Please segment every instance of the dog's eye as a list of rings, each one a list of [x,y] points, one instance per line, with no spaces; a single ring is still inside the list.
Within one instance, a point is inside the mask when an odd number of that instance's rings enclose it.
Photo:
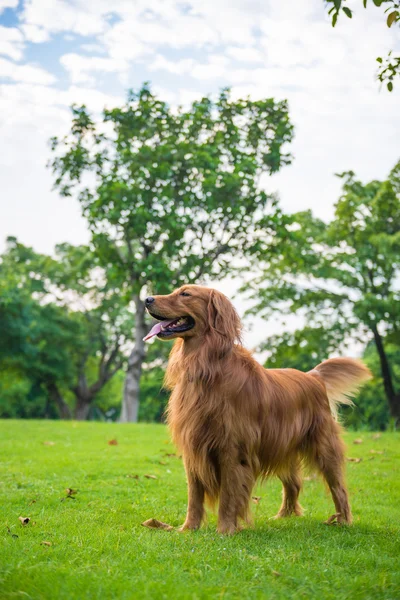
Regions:
[[[183,291],[180,294],[180,296],[188,297],[192,295],[191,294],[187,292]]]

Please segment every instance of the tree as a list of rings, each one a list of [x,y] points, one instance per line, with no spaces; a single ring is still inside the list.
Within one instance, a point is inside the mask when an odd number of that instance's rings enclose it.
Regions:
[[[343,194],[336,205],[334,219],[327,224],[316,218],[308,211],[282,217],[279,238],[275,238],[274,252],[269,247],[267,252],[258,246],[254,251],[255,264],[263,263],[260,275],[248,282],[255,304],[252,310],[267,317],[277,312],[284,314],[295,313],[304,319],[305,329],[290,336],[295,353],[300,345],[300,339],[315,348],[319,334],[322,348],[327,355],[347,342],[357,340],[363,343],[372,338],[379,358],[382,380],[391,416],[395,419],[400,419],[400,392],[393,375],[393,369],[387,349],[388,344],[400,345],[400,162],[385,181],[373,181],[364,185],[350,172],[340,174],[343,181]]]
[[[71,375],[72,366],[69,351],[77,330],[63,309],[52,305],[42,305],[36,298],[45,292],[42,283],[31,270],[32,264],[41,262],[41,258],[30,249],[18,243],[15,238],[7,238],[7,249],[0,261],[0,356],[2,399],[6,405],[2,407],[2,416],[43,416],[48,413],[46,396],[52,399],[62,417],[68,417],[70,413],[68,406],[58,392],[57,383],[66,382]],[[20,401],[18,406],[6,400],[11,399],[16,395]],[[22,390],[26,396],[26,402],[23,398]]]
[[[8,251],[1,257],[0,272],[0,358],[3,368],[19,377],[23,374],[31,383],[30,390],[36,390],[36,396],[44,397],[57,406],[61,418],[69,418],[73,412],[64,397],[66,389],[75,395],[74,418],[85,419],[97,395],[126,362],[126,340],[133,326],[132,312],[123,305],[117,291],[111,288],[103,271],[97,267],[93,254],[87,246],[74,247],[68,244],[57,245],[55,258],[39,254],[21,244],[14,238],[8,238]]]
[[[141,372],[145,354],[143,339],[148,330],[143,299],[154,289],[159,293],[169,292],[184,282],[197,281],[209,276],[223,277],[233,270],[259,233],[258,220],[268,212],[271,236],[274,229],[274,200],[258,188],[261,174],[275,172],[290,161],[290,155],[285,152],[285,144],[291,141],[293,129],[288,116],[287,102],[270,99],[254,102],[248,99],[232,101],[228,91],[223,91],[215,102],[207,97],[193,103],[189,109],[172,109],[154,96],[146,83],[137,93],[129,92],[126,106],[104,111],[102,123],[95,124],[85,107],[74,107],[71,131],[64,139],[52,139],[52,148],[55,153],[52,163],[56,186],[63,196],[77,195],[90,229],[98,261],[113,280],[122,297],[135,304],[135,344],[128,361],[121,421],[137,420]]]
[[[65,310],[53,305],[43,305],[26,294],[17,291],[0,299],[0,365],[1,369],[0,384],[2,391],[2,416],[55,416],[54,411],[49,408],[48,401],[52,402],[62,418],[70,418],[70,409],[59,390],[60,385],[66,385],[72,375],[73,367],[70,354],[77,332],[76,324],[72,322]],[[22,397],[24,392],[27,398],[27,404]],[[18,402],[12,402],[17,396]],[[8,396],[10,402],[6,402]]]
[[[268,351],[268,357],[265,364],[265,368],[294,368],[306,372],[312,369],[318,364],[324,360],[338,348],[343,342],[342,332],[336,328],[326,329],[321,325],[313,326],[306,325],[304,328],[272,336],[260,345],[260,351]]]
[[[380,66],[378,72],[378,80],[383,83],[385,82],[388,90],[391,92],[393,89],[393,81],[396,76],[400,74],[400,55],[392,56],[392,51],[390,51],[386,59],[380,57],[376,58]],[[400,0],[371,0],[376,7],[382,7],[387,16],[386,21],[388,28],[400,23]],[[333,28],[335,26],[340,15],[343,14],[348,18],[352,18],[353,12],[346,4],[348,0],[323,0],[330,10],[328,12],[331,17]],[[368,0],[362,0],[364,8],[367,8]]]
[[[73,316],[80,329],[80,335],[72,351],[76,372],[69,386],[76,398],[75,417],[79,420],[86,419],[92,405],[98,394],[117,372],[125,366],[128,341],[134,322],[132,311],[121,297],[119,290],[114,288],[107,273],[99,265],[94,253],[86,246],[75,247],[69,244],[64,244],[56,246],[56,259],[46,273],[51,286],[55,287],[53,294],[57,302],[73,310]],[[88,365],[90,360],[96,364],[97,369],[91,369],[89,378]]]

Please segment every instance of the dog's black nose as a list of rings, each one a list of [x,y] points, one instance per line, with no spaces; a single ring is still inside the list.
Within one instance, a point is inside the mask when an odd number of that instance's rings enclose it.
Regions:
[[[153,297],[147,297],[145,300],[145,304],[148,305],[152,304],[155,300],[155,298]]]

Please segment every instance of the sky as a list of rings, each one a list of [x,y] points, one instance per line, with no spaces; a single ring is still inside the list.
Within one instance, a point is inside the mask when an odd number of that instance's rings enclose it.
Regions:
[[[221,87],[230,86],[234,97],[240,97],[288,99],[291,118],[295,126],[295,138],[291,146],[295,161],[276,175],[263,179],[262,184],[268,191],[278,192],[283,208],[289,212],[311,208],[320,218],[329,219],[340,193],[340,181],[333,174],[352,169],[363,180],[385,177],[400,157],[400,84],[391,94],[380,87],[376,79],[376,57],[385,55],[391,48],[400,49],[399,28],[386,28],[384,14],[370,2],[368,10],[363,9],[361,0],[349,0],[348,6],[354,10],[353,20],[342,16],[334,30],[331,26],[322,0],[150,0],[10,0],[0,0],[0,250],[4,249],[5,236],[12,235],[41,252],[51,253],[55,244],[66,241],[77,244],[88,241],[87,230],[75,198],[61,199],[53,189],[52,174],[45,166],[50,157],[49,137],[66,133],[70,122],[69,105],[85,103],[94,113],[123,102],[128,88],[137,88],[145,81],[150,81],[154,92],[171,104],[186,104],[206,94],[216,94]],[[247,336],[248,345],[255,345],[261,336],[257,326]],[[230,293],[235,291],[236,281],[230,281],[222,287]],[[244,312],[245,304],[240,298],[236,301],[239,312]],[[273,332],[275,325],[269,324],[267,334]]]

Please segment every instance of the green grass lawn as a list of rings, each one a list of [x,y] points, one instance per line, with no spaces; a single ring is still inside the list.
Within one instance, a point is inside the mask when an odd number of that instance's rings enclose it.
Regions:
[[[274,479],[253,492],[262,499],[253,506],[254,527],[232,537],[222,537],[215,532],[216,518],[211,514],[207,525],[197,532],[151,530],[140,526],[147,519],[153,517],[176,526],[184,521],[186,502],[186,487],[182,461],[174,455],[166,427],[159,425],[130,425],[66,422],[0,421],[0,511],[1,517],[0,598],[64,599],[199,598],[245,598],[386,599],[400,599],[400,434],[385,433],[375,440],[372,433],[346,434],[349,456],[363,460],[346,464],[354,518],[353,527],[326,526],[322,523],[335,510],[320,480],[306,480],[301,498],[305,511],[305,517],[277,521],[268,519],[278,511],[281,492],[279,482]],[[66,487],[78,490],[74,498],[66,498]],[[17,519],[30,516],[31,522],[24,527]],[[363,443],[354,446],[353,439],[362,437]],[[107,443],[116,438],[117,446]]]

